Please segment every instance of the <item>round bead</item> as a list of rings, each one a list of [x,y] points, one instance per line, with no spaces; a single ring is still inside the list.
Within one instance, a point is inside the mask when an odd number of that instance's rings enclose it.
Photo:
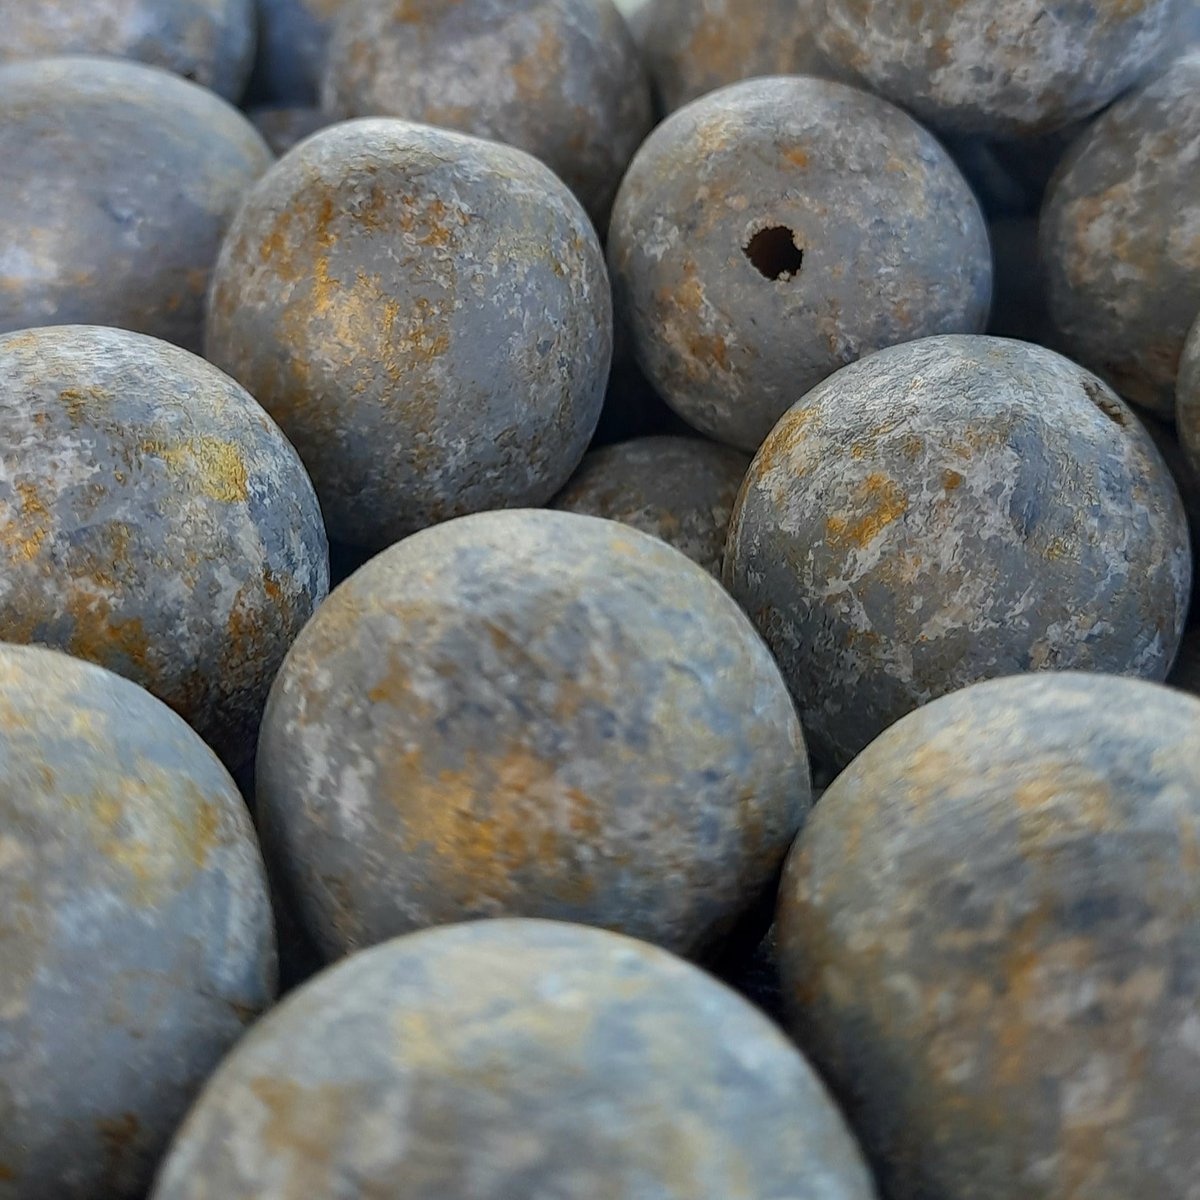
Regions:
[[[874,91],[941,129],[996,135],[1024,135],[1048,132],[1099,110],[1168,56],[1176,42],[1181,0],[1060,0],[1052,5],[1037,0],[925,0],[907,4],[891,0],[797,0],[812,26],[819,48],[831,63],[855,74]]]
[[[322,91],[322,106],[342,117],[392,115],[515,145],[546,163],[578,196],[602,231],[623,172],[653,122],[650,90],[633,37],[610,0],[429,0],[361,0],[344,8],[334,26]]]
[[[0,62],[60,55],[100,55],[132,59],[167,70],[199,84],[234,102],[241,97],[251,68],[256,37],[254,0],[36,0],[0,0],[0,28],[5,32],[0,45]]]
[[[271,681],[292,641],[327,591],[327,545],[316,496],[298,458],[279,430],[244,390],[209,364],[171,345],[124,331],[94,327],[52,327],[0,336],[0,639],[52,645],[132,678],[185,717],[233,767],[249,755]]]
[[[0,70],[0,333],[33,326],[80,323],[117,326],[150,334],[194,350],[200,347],[205,293],[222,238],[244,194],[272,160],[268,148],[245,118],[215,95],[166,72],[130,62],[77,57],[10,63]]]
[[[882,1193],[897,1200],[968,1195],[999,1200],[1127,1200],[1129,1196],[1185,1197],[1200,1171],[1200,1142],[1194,1137],[1200,938],[1200,700],[1144,682],[1097,675],[1049,673],[985,682],[913,713],[876,740],[824,794],[789,858],[779,899],[778,933],[785,998],[798,1041],[829,1080],[877,1169]]]
[[[8,1200],[141,1200],[168,1139],[219,1060],[275,995],[275,952],[266,880],[248,814],[231,778],[197,736],[176,716],[133,683],[49,649],[0,645],[0,1070],[0,1193]]]
[[[796,0],[648,0],[638,19],[642,28],[643,54],[660,100],[667,112],[672,112],[691,100],[717,89],[751,77],[802,74],[833,78],[838,76],[816,48],[808,15]]]
[[[311,1200],[370,1194],[401,1200],[511,1200],[515,1197],[553,1197],[557,1200],[772,1200],[796,1195],[822,1200],[873,1200],[874,1191],[857,1148],[819,1080],[774,1024],[716,981],[658,949],[603,931],[541,921],[502,920],[440,928],[393,941],[327,970],[258,1026],[215,1076],[179,1134],[152,1200],[302,1194]]]
[[[817,758],[841,767],[885,728],[919,705],[981,679],[1027,671],[1083,669],[1164,679],[1176,652],[1188,607],[1192,570],[1187,525],[1178,491],[1152,441],[1128,408],[1094,376],[1047,349],[1005,339],[950,336],[891,348],[844,369],[799,402],[777,426],[750,468],[730,529],[725,580],[770,643],[787,677]]]
[[[808,764],[800,728],[778,670],[749,622],[712,577],[673,548],[624,525],[575,514],[529,510],[471,516],[418,534],[372,560],[334,593],[297,641],[273,688],[258,753],[257,811],[272,855],[290,880],[307,922],[329,956],[433,924],[500,915],[547,917],[606,926],[694,955],[709,954],[766,893],[809,802]]]
[[[656,436],[639,438],[590,451],[567,487],[555,498],[554,509],[590,515],[624,523],[663,540],[719,578],[730,515],[750,458],[739,451],[690,437]]]
[[[277,164],[247,198],[222,250],[210,299],[207,356],[242,382],[282,426],[311,471],[333,539],[377,550],[435,522],[482,509],[543,504],[560,489],[581,459],[599,417],[612,353],[611,303],[603,257],[594,231],[576,200],[545,166],[514,148],[392,119],[345,122],[312,136]]]
[[[1115,104],[1073,145],[1051,183],[1041,220],[1040,252],[1050,310],[1063,351],[1106,379],[1128,400],[1168,419],[1174,413],[1176,376],[1185,339],[1200,307],[1200,52],[1179,59],[1151,84]]]
[[[639,151],[618,194],[608,245],[617,309],[630,328],[639,362],[656,389],[691,425],[720,441],[753,451],[796,398],[844,364],[883,346],[938,332],[980,332],[987,320],[991,289],[991,259],[985,223],[971,190],[938,142],[898,109],[853,88],[808,77],[751,80],[711,94],[682,109],[657,128]]]

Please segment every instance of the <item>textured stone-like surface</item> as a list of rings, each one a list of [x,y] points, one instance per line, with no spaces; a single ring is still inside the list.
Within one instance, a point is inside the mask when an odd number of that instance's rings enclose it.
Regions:
[[[302,140],[333,123],[332,117],[315,107],[293,106],[261,107],[250,111],[248,115],[275,155],[281,156],[289,151]]]
[[[602,231],[623,172],[653,122],[650,89],[632,36],[610,0],[403,0],[362,0],[344,9],[334,26],[322,92],[322,106],[341,117],[393,115],[515,145],[545,162],[575,192]]]
[[[835,78],[839,75],[815,47],[811,26],[801,6],[792,0],[649,0],[639,18],[643,28],[642,52],[664,110],[670,113],[693,99],[724,86],[752,77],[798,74]]]
[[[819,1080],[780,1031],[731,991],[659,949],[602,931],[546,921],[477,922],[415,934],[357,956],[322,975],[261,1023],[215,1076],[180,1133],[153,1193],[156,1200],[328,1200],[356,1194],[413,1200],[765,1200],[872,1200],[874,1190],[856,1146]]]
[[[976,200],[956,167],[935,139],[899,110],[865,93],[832,82],[798,77],[747,81],[697,100],[659,126],[639,151],[619,192],[608,243],[617,307],[633,336],[638,360],[663,398],[697,429],[721,441],[753,451],[795,399],[839,367],[881,347],[936,332],[981,332],[987,318],[991,288],[991,262],[986,229]]]
[[[926,0],[796,0],[813,31],[819,49],[830,62],[855,74],[870,88],[938,128],[976,133],[1013,134],[1048,132],[1097,111],[1167,57],[1176,42],[1181,0],[1063,0],[1051,5],[1039,0]]]
[[[660,436],[635,439],[589,452],[570,483],[553,502],[556,509],[600,517],[630,525],[667,542],[719,578],[729,518],[750,459],[742,452],[690,437]]]
[[[10,1200],[140,1200],[169,1137],[220,1058],[274,996],[275,952],[266,882],[248,814],[231,778],[200,740],[180,719],[138,687],[106,671],[44,648],[0,646],[0,1068],[0,1197]]]
[[[709,574],[672,548],[629,527],[577,514],[529,510],[472,516],[416,535],[372,560],[332,596],[296,642],[273,688],[259,749],[257,804],[271,856],[290,877],[307,922],[330,956],[425,926],[468,917],[541,916],[612,927],[690,954],[708,954],[768,890],[809,802],[809,773],[802,735],[780,674],[750,623]]]
[[[251,67],[256,37],[254,0],[36,0],[0,0],[0,62],[58,55],[92,54],[134,59],[179,74],[233,101],[240,99]]]
[[[970,1196],[994,1200],[1127,1200],[1130,1196],[1192,1197],[1200,1165],[1196,1132],[1200,964],[1200,701],[1144,682],[1095,675],[1049,674],[986,682],[911,715],[875,741],[823,796],[790,857],[780,896],[778,931],[786,998],[798,1040],[835,1088],[878,1171],[881,1189],[891,1200]]]
[[[612,353],[611,301],[602,252],[583,208],[547,168],[517,149],[393,119],[345,122],[311,137],[272,169],[249,196],[221,252],[209,305],[207,356],[243,383],[291,437],[314,479],[332,538],[378,550],[429,524],[481,509],[544,504],[561,488],[580,461],[599,417]]]
[[[877,735],[916,706],[980,679],[1029,671],[1079,669],[1164,678],[1177,651],[1193,576],[1187,526],[1178,492],[1152,441],[1129,409],[1093,375],[1049,350],[1019,342],[983,337],[943,337],[895,347],[844,369],[799,402],[773,432],[752,465],[732,521],[725,563],[726,582],[770,643],[796,698],[815,755],[842,766]]]
[[[1200,52],[1181,57],[1158,79],[1114,105],[1072,146],[1050,186],[1043,213],[1040,242],[1051,312],[1067,353],[1108,380],[1127,399],[1167,418],[1175,407],[1175,381],[1184,341],[1200,307]]]
[[[164,71],[134,63],[81,56],[10,63],[0,70],[0,332],[40,325],[86,323],[120,326],[157,336],[196,351],[201,343],[205,293],[222,238],[243,195],[272,160],[268,148],[245,117],[210,92]]]
[[[287,649],[328,589],[327,546],[316,497],[292,446],[245,391],[206,362],[165,343],[123,331],[90,327],[52,327],[0,336],[0,639],[50,644],[132,678],[184,716],[234,766],[249,753],[270,683]]]
[[[1179,439],[1190,466],[1196,475],[1200,477],[1200,318],[1193,325],[1187,339],[1181,356],[1176,391],[1176,420]]]
[[[317,104],[321,74],[324,67],[329,36],[334,18],[348,0],[257,0],[259,15],[258,51],[250,91],[256,103],[310,106]]]

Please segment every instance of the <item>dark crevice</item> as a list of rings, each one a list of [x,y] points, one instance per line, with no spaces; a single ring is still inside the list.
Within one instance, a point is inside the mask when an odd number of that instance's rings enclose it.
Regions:
[[[772,226],[760,230],[754,234],[744,248],[744,253],[754,267],[766,278],[776,281],[794,278],[801,271],[805,252],[796,245],[794,231],[784,226]]]

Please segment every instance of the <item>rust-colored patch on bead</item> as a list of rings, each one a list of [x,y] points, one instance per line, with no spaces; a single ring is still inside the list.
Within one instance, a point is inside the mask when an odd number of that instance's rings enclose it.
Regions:
[[[908,509],[908,498],[894,481],[878,472],[869,475],[855,490],[855,498],[872,507],[860,517],[855,518],[839,514],[830,517],[826,523],[826,540],[829,545],[840,548],[865,547],[877,538],[883,530],[902,517]]]

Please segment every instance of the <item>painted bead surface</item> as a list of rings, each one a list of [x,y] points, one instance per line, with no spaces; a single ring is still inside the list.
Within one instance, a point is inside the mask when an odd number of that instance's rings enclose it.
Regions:
[[[820,50],[831,62],[856,74],[867,86],[936,127],[964,132],[1012,135],[1045,133],[1097,111],[1167,57],[1176,43],[1182,0],[1062,0],[1050,6],[1038,0],[933,0],[899,3],[894,0],[797,0],[811,24]]]
[[[669,113],[701,95],[750,77],[803,74],[837,79],[838,74],[817,50],[809,21],[795,0],[651,0],[638,18],[643,30],[642,42],[643,54],[663,108]]]
[[[289,877],[307,923],[330,957],[435,923],[502,915],[548,917],[611,927],[692,955],[707,955],[768,891],[810,800],[810,781],[802,733],[779,672],[752,626],[711,576],[674,549],[627,526],[575,514],[529,510],[471,516],[418,534],[373,559],[332,595],[297,641],[273,688],[258,753],[257,811],[271,857]]]
[[[248,814],[233,782],[212,753],[180,719],[141,689],[109,672],[44,648],[0,645],[0,1068],[0,1196],[10,1200],[140,1200],[170,1136],[217,1062],[275,996],[275,950],[265,875]]]
[[[103,324],[136,330],[198,351],[201,342],[205,293],[222,238],[244,194],[271,163],[270,151],[246,118],[215,95],[167,72],[135,63],[96,58],[68,57],[9,63],[0,70],[0,332],[52,324]]]
[[[1192,562],[1182,501],[1162,459],[1132,412],[1098,378],[1047,349],[1005,339],[945,336],[891,348],[842,370],[799,402],[777,426],[753,463],[732,521],[725,563],[726,584],[759,626],[785,672],[817,758],[841,767],[893,722],[923,703],[981,679],[1029,671],[1079,669],[1164,679],[1178,647],[1191,594]]]
[[[640,149],[620,189],[607,249],[617,309],[631,331],[638,360],[656,389],[693,427],[720,441],[754,451],[791,404],[837,368],[883,346],[939,332],[982,332],[991,295],[991,259],[985,223],[971,190],[938,142],[901,111],[856,89],[808,77],[750,80],[696,100],[661,124]]]
[[[0,639],[48,644],[132,678],[184,716],[233,767],[249,755],[271,680],[292,641],[327,591],[327,544],[316,497],[295,451],[249,395],[210,364],[168,344],[124,331],[94,327],[51,327],[0,336]]]
[[[392,115],[518,146],[547,164],[573,190],[603,232],[621,176],[653,120],[649,85],[631,34],[610,0],[431,0],[360,0],[344,9],[334,27],[322,92],[322,106],[340,117]]]
[[[999,1200],[1127,1200],[1128,1196],[1187,1197],[1195,1191],[1200,1149],[1195,1133],[1200,915],[1200,700],[1153,684],[1108,676],[1054,673],[986,682],[935,702],[889,729],[842,774],[817,805],[789,859],[779,902],[778,932],[785,995],[798,1041],[829,1080],[876,1166],[883,1193],[897,1200],[971,1196]]]
[[[341,963],[310,983],[258,1026],[216,1074],[177,1139],[153,1194],[154,1200],[331,1200],[353,1194],[405,1200],[597,1200],[779,1200],[872,1200],[875,1193],[856,1146],[820,1082],[779,1030],[729,989],[661,950],[603,931],[544,921],[499,920],[446,927],[401,938]]]
[[[729,518],[750,459],[739,451],[690,437],[659,436],[640,438],[597,449],[588,454],[569,484],[554,501],[553,508],[619,521],[665,541],[719,578]]]
[[[333,539],[377,550],[431,524],[482,509],[544,504],[562,487],[581,459],[599,417],[612,354],[611,300],[601,248],[581,206],[544,165],[511,147],[396,120],[362,120],[323,129],[283,158],[256,187],[238,215],[217,264],[209,309],[207,357],[241,381],[287,432],[313,477]]]
[[[137,60],[187,78],[235,103],[242,95],[251,67],[256,37],[254,0],[36,0],[0,0],[0,62],[60,55],[103,55]]]
[[[1176,378],[1185,339],[1200,307],[1200,51],[1179,59],[1152,83],[1118,102],[1091,125],[1067,154],[1050,186],[1041,220],[1040,250],[1050,311],[1065,352],[1106,379],[1128,400],[1168,419],[1174,414]]]

